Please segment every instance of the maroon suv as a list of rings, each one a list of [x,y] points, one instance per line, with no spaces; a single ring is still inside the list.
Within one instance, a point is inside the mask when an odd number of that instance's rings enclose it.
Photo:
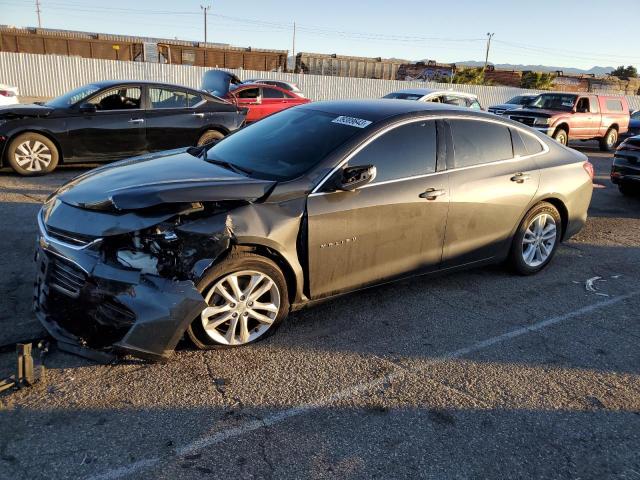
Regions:
[[[545,93],[540,95],[524,109],[505,112],[505,116],[530,126],[552,137],[565,146],[569,140],[577,139],[584,140],[598,139],[600,145],[600,150],[609,151],[613,149],[617,143],[619,135],[627,132],[629,124],[629,107],[625,97],[590,94],[561,93]]]

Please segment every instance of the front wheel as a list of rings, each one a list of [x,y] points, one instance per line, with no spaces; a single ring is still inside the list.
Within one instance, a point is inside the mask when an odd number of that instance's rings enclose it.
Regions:
[[[283,274],[276,264],[268,258],[249,253],[233,254],[211,269],[199,283],[198,287],[208,305],[187,329],[187,335],[197,348],[208,349],[246,345],[266,337],[274,332],[288,314],[289,306],[287,285]]]
[[[26,132],[15,137],[10,143],[7,150],[7,159],[9,164],[13,169],[17,173],[24,176],[33,176],[49,173],[55,169],[59,160],[59,153],[55,144],[48,138],[42,135],[32,132]]]
[[[561,144],[566,146],[568,143],[568,136],[567,131],[562,128],[558,128],[554,133],[552,137],[553,138]]]
[[[605,136],[599,140],[600,151],[609,151],[613,150],[618,141],[618,131],[614,128],[610,128],[607,132]]]
[[[626,196],[632,196],[637,195],[640,190],[640,189],[634,189],[628,184],[622,183],[618,185],[618,188],[620,192],[620,193]]]
[[[512,242],[509,261],[516,272],[522,275],[530,275],[538,272],[548,265],[554,254],[561,239],[562,225],[561,217],[557,209],[549,203],[542,202],[530,210],[520,224]]]

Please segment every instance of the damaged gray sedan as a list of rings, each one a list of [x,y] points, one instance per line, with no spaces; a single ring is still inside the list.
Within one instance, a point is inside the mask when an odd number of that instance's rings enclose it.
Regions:
[[[418,274],[432,274],[507,260],[519,274],[535,274],[549,263],[561,241],[578,232],[585,223],[592,190],[592,169],[585,156],[517,123],[478,112],[433,104],[381,100],[314,103],[278,113],[213,144],[129,159],[87,172],[59,189],[47,201],[38,216],[39,228],[34,311],[51,335],[68,348],[98,350],[156,360],[167,359],[185,334],[198,348],[244,345],[269,335],[295,309],[327,297]]]

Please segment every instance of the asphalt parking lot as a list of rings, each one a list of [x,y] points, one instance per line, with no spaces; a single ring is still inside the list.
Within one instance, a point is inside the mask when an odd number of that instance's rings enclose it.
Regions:
[[[293,315],[275,336],[247,348],[201,352],[183,345],[169,364],[148,364],[136,361],[104,367],[56,351],[48,357],[47,383],[0,397],[0,478],[176,479],[181,478],[395,478],[456,479],[495,478],[594,479],[640,479],[640,198],[622,197],[608,179],[611,157],[588,145],[580,145],[596,167],[597,181],[587,226],[577,237],[562,245],[551,265],[536,277],[516,277],[497,266],[438,278],[419,278],[352,294]],[[7,171],[0,172],[0,203],[4,224],[0,238],[0,344],[41,334],[30,313],[35,213],[51,189],[85,170],[67,167],[46,178],[22,179]],[[0,354],[0,376],[12,369],[13,354]],[[585,280],[595,277],[596,291],[586,291]]]

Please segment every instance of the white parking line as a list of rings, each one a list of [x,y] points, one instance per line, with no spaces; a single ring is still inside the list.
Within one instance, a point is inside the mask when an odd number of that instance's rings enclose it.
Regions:
[[[221,431],[215,434],[203,437],[176,449],[176,456],[183,456],[240,436],[258,429],[280,423],[284,421],[330,405],[340,400],[355,396],[387,382],[392,381],[407,373],[418,373],[421,368],[406,368],[400,367],[400,369],[371,381],[350,387],[317,401],[296,407],[268,416],[261,420],[253,420],[237,427]],[[432,361],[437,363],[456,358],[485,349],[499,343],[541,330],[564,321],[613,305],[640,294],[640,289],[632,292],[589,305],[562,315],[549,318],[533,324],[517,328],[503,334],[477,342],[470,346],[453,351],[434,358]],[[115,480],[154,466],[161,462],[161,457],[152,457],[110,470],[94,476],[87,477],[87,480]]]

